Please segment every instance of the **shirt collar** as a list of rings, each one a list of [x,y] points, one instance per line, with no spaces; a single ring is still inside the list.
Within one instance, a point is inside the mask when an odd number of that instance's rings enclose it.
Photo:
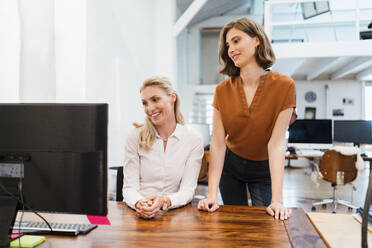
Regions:
[[[177,122],[174,132],[170,135],[168,139],[171,137],[174,137],[178,139],[179,140],[180,140],[182,136],[185,132],[185,126],[178,123]],[[161,138],[156,130],[156,138],[162,139]]]

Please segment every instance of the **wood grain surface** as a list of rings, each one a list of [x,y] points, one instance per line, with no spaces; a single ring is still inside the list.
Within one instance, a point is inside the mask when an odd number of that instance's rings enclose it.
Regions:
[[[284,221],[277,220],[266,214],[264,207],[233,206],[221,206],[218,211],[211,213],[198,211],[195,205],[190,205],[177,209],[165,212],[151,220],[145,220],[137,217],[134,211],[121,202],[109,202],[109,212],[108,217],[112,225],[108,226],[100,226],[84,236],[68,237],[46,235],[47,239],[40,247],[161,247],[273,247],[277,248],[284,247],[311,247],[305,244],[312,244],[312,247],[325,247],[320,237],[310,223],[302,209],[293,209],[293,214],[290,220]]]

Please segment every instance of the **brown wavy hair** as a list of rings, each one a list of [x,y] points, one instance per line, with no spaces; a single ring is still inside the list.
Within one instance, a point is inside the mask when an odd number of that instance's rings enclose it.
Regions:
[[[184,125],[184,120],[183,116],[180,111],[180,99],[168,78],[159,76],[154,76],[144,81],[140,89],[141,93],[146,87],[151,86],[155,86],[165,91],[169,95],[173,93],[176,94],[176,100],[174,104],[174,110],[176,122],[177,123]],[[142,148],[146,150],[151,150],[156,137],[156,129],[154,125],[146,115],[144,124],[132,123],[137,128],[141,128],[139,134],[139,143]]]
[[[264,69],[271,67],[275,61],[275,55],[271,46],[270,42],[261,25],[257,22],[251,19],[245,18],[241,18],[232,21],[224,26],[220,34],[219,53],[219,60],[221,65],[220,73],[227,75],[231,77],[235,77],[240,75],[240,68],[236,67],[231,59],[228,55],[228,49],[226,45],[226,34],[230,29],[235,28],[244,32],[252,38],[257,37],[259,41],[259,44],[256,49],[255,54],[255,58],[258,65]]]

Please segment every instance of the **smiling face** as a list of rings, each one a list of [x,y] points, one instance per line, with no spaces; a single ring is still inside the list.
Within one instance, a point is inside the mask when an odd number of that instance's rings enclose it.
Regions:
[[[176,99],[176,94],[172,93],[167,95],[167,92],[161,88],[157,86],[147,86],[141,91],[141,95],[144,111],[147,116],[155,126],[161,126],[166,124],[170,124],[177,121],[175,119],[174,106]]]
[[[246,33],[240,30],[235,28],[231,28],[226,34],[226,46],[228,53],[229,58],[233,61],[236,67],[242,68],[251,63],[256,63],[255,54],[256,48],[259,44],[259,41],[257,37],[252,38]]]

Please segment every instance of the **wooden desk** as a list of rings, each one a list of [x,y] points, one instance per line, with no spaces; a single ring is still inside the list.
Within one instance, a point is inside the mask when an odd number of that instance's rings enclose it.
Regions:
[[[291,159],[295,160],[299,158],[306,158],[311,160],[312,159],[320,159],[323,157],[320,155],[313,156],[309,155],[293,154],[289,154],[285,156],[285,159]],[[364,161],[368,161],[370,166],[370,171],[372,168],[372,157],[362,157],[362,158]]]
[[[121,202],[109,202],[109,212],[108,217],[113,225],[107,226],[100,226],[85,236],[71,237],[64,237],[47,235],[47,240],[39,247],[142,247],[226,247],[273,247],[277,248],[284,247],[327,247],[306,216],[302,209],[293,209],[292,217],[284,222],[277,220],[266,214],[264,207],[233,206],[221,206],[218,211],[211,213],[198,211],[195,205],[189,205],[183,208],[168,211],[152,220],[144,220],[137,217],[135,212]]]
[[[286,159],[291,159],[295,160],[299,158],[315,159],[320,159],[323,157],[320,155],[308,155],[292,154],[288,154],[290,155],[286,155],[285,158]]]

